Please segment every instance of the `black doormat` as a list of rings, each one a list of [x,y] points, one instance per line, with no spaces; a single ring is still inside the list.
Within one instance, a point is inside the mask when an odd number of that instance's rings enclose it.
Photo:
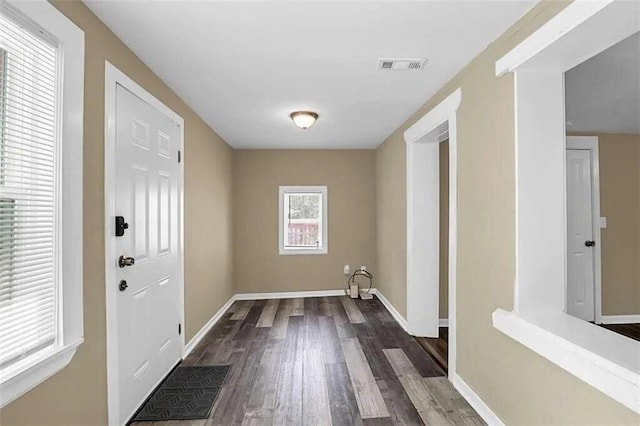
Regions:
[[[130,422],[141,421],[187,420],[208,418],[215,401],[221,389],[230,366],[177,367],[173,370],[132,418]]]

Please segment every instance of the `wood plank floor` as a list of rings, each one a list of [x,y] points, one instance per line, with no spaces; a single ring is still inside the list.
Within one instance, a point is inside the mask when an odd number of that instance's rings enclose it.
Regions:
[[[345,297],[322,297],[299,299],[237,301],[181,365],[232,365],[231,369],[209,419],[193,421],[178,421],[135,424],[161,426],[266,425],[422,425],[483,425],[483,421],[453,387],[440,367],[425,352],[395,321],[378,300],[355,300]]]
[[[601,325],[604,327],[612,331],[638,341],[640,341],[640,324],[610,324],[608,325]]]
[[[445,372],[448,372],[448,327],[439,327],[439,338],[416,337],[415,339]]]

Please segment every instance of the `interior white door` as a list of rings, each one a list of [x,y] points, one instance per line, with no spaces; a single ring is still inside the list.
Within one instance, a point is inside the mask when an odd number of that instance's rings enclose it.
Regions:
[[[123,216],[128,225],[123,236],[116,237],[117,286],[120,282],[116,300],[118,344],[117,353],[120,422],[124,422],[129,418],[158,383],[180,361],[182,348],[180,311],[179,223],[179,168],[180,128],[178,124],[118,84],[116,91],[116,215]],[[132,265],[121,266],[120,256],[136,260]]]
[[[567,198],[567,313],[590,322],[595,320],[595,294],[594,247],[592,197],[592,165],[591,151],[587,149],[566,149]]]

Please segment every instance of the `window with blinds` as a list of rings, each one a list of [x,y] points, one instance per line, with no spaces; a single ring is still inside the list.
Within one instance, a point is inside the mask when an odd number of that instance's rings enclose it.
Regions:
[[[56,343],[58,336],[58,279],[56,243],[57,205],[57,119],[58,115],[57,88],[57,49],[44,33],[22,18],[3,8],[0,12],[0,280],[0,368],[4,368]]]

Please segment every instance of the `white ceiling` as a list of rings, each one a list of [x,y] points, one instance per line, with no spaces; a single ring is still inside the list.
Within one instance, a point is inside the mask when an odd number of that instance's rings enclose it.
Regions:
[[[106,1],[84,0],[94,13],[102,20],[191,107],[234,148],[372,148],[380,144],[458,71],[530,8],[536,1],[430,1],[426,2],[294,1],[229,2],[141,1]],[[377,69],[378,58],[429,58],[424,71],[381,71]],[[304,131],[295,127],[288,116],[290,112],[301,109],[315,110],[320,116],[314,127]]]
[[[567,130],[581,132],[625,133],[640,134],[640,32],[605,50],[599,54],[568,71],[565,77]]]

